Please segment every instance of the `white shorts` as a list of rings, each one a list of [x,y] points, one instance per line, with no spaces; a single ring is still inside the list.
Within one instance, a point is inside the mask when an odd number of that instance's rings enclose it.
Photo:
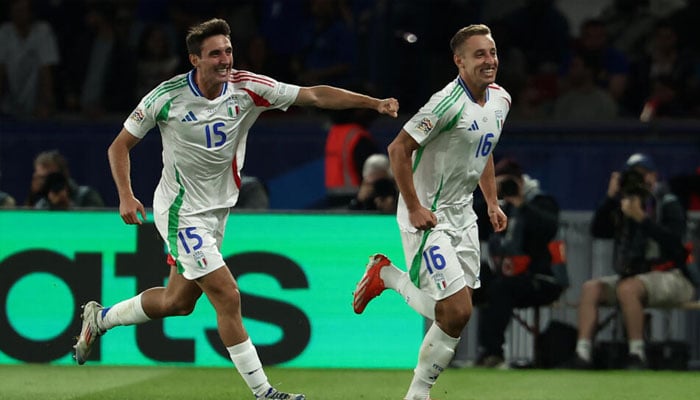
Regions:
[[[480,286],[480,250],[477,224],[474,223],[462,231],[452,231],[438,230],[411,232],[401,231],[402,242],[408,271],[412,281],[417,287],[426,292],[436,301],[444,299],[454,294],[466,286],[476,289]]]
[[[179,272],[188,280],[193,280],[208,274],[225,265],[222,255],[220,251],[229,211],[227,208],[189,216],[177,216],[172,219],[167,211],[163,213],[154,213],[155,224],[166,245],[168,253],[168,263],[177,266]]]

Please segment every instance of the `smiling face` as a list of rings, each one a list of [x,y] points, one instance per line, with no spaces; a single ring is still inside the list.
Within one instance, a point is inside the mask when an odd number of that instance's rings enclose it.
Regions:
[[[495,42],[490,34],[484,35],[475,35],[468,38],[456,49],[454,56],[454,61],[458,68],[459,74],[470,89],[477,94],[483,92],[488,85],[495,82],[498,65],[498,59],[496,49]]]
[[[221,85],[228,81],[233,63],[232,47],[230,39],[224,35],[216,35],[205,38],[202,42],[200,54],[189,54],[191,64],[197,69],[196,81],[199,88],[207,98],[215,97],[220,93]]]

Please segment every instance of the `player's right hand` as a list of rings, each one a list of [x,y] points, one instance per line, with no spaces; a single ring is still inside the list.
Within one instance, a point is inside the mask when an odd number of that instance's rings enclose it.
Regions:
[[[139,200],[134,197],[129,198],[121,200],[119,208],[121,219],[127,224],[134,224],[141,225],[147,218],[145,209],[143,205]],[[142,219],[138,217],[139,213]]]
[[[379,104],[377,111],[382,114],[388,115],[395,118],[398,116],[399,104],[398,100],[394,98],[388,98],[386,99],[382,99]]]
[[[424,207],[420,207],[414,211],[409,211],[409,220],[413,226],[420,230],[428,230],[434,228],[437,224],[437,219],[434,213]]]

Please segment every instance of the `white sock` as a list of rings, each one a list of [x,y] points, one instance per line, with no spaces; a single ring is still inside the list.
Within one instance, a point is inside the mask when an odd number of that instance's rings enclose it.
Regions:
[[[260,396],[271,388],[255,348],[249,337],[243,342],[233,346],[227,347],[230,357],[238,371],[255,396]]]
[[[435,320],[435,309],[436,301],[424,292],[417,288],[410,278],[409,274],[399,269],[392,264],[381,269],[380,275],[386,287],[393,289],[399,293],[410,307],[423,316],[431,320]]]
[[[629,354],[631,355],[635,355],[639,356],[642,361],[646,360],[644,348],[644,341],[642,340],[630,340],[628,344],[629,348]]]
[[[591,360],[591,354],[592,344],[590,339],[578,339],[576,346],[576,354],[582,359],[588,362],[592,361]]]
[[[144,311],[141,302],[142,293],[136,296],[118,303],[110,307],[104,308],[100,313],[100,318],[98,318],[98,325],[100,329],[107,330],[115,326],[122,325],[132,325],[147,322],[151,320]]]
[[[460,339],[452,337],[443,332],[434,322],[426,334],[422,343],[419,353],[418,363],[414,371],[414,376],[405,399],[408,400],[421,400],[428,399],[430,391],[441,372],[446,368],[454,356],[456,347]]]

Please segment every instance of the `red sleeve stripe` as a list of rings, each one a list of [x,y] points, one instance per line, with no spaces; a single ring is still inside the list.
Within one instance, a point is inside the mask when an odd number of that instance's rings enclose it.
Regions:
[[[274,88],[275,81],[263,76],[242,71],[239,71],[233,74],[233,82],[251,81],[263,84]]]
[[[253,100],[255,105],[258,106],[267,107],[271,106],[271,104],[268,100],[249,89],[247,88],[243,88],[242,90],[248,93],[248,94],[252,99]]]

